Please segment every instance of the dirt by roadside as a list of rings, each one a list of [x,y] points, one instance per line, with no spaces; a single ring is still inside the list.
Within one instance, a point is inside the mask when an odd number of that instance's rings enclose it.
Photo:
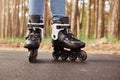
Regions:
[[[86,42],[86,48],[85,46],[84,50],[87,51],[87,53],[100,54],[120,54],[120,42],[109,42],[105,39],[99,39],[101,40],[97,40],[93,42]],[[16,50],[27,50],[23,48],[23,44],[25,44],[23,42],[19,42],[15,41],[17,42],[10,41],[0,40],[0,49]],[[47,51],[48,52],[52,52],[53,51],[52,44],[49,42],[42,42],[40,47],[39,50],[39,51],[46,52]]]

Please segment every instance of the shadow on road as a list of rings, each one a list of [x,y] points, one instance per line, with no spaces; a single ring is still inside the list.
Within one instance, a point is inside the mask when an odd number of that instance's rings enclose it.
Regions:
[[[92,63],[90,62],[95,63],[120,63],[120,60],[112,60],[102,59],[104,60],[98,59],[90,59],[92,60],[87,60],[88,63]]]
[[[59,60],[47,59],[37,59],[37,61],[33,64],[42,64],[40,63],[44,64],[49,63],[61,64],[64,63],[62,64],[66,63],[70,63],[71,65],[71,63],[78,64],[86,64],[87,62],[88,61],[83,62],[77,61],[71,61],[67,60],[65,61]]]

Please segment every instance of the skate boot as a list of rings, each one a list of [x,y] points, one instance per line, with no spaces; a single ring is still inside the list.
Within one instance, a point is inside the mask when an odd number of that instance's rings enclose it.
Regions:
[[[42,36],[43,28],[44,24],[43,26],[43,22],[40,18],[40,16],[36,15],[31,15],[33,16],[29,16],[29,23],[27,25],[29,32],[26,38],[26,40],[24,44],[24,48],[27,48],[29,52],[28,58],[29,56],[29,62],[34,63],[32,62],[36,62],[36,58],[38,53],[38,49],[40,45]]]
[[[52,42],[54,50],[53,54],[52,54],[54,59],[57,60],[58,60],[59,57],[61,57],[61,59],[65,61],[65,60],[68,58],[68,56],[71,61],[75,61],[77,58],[81,61],[85,61],[87,57],[87,55],[85,51],[84,51],[80,49],[85,47],[85,43],[77,39],[73,36],[74,35],[70,33],[70,31],[69,18],[67,17],[63,17],[58,20],[53,20],[52,31]]]

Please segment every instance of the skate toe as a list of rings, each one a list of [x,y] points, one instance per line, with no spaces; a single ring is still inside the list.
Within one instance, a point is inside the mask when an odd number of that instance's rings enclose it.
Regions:
[[[81,41],[79,41],[79,46],[80,48],[84,48],[85,47],[85,43]]]
[[[24,44],[24,48],[32,49],[36,49],[39,48],[39,42],[35,42],[30,40],[26,40]]]

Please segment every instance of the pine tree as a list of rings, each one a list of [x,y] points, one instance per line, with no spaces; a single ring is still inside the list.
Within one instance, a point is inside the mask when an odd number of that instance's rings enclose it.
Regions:
[[[120,0],[117,0],[113,1],[115,0],[110,0],[110,4],[111,8],[110,14],[109,18],[110,17],[109,21],[108,32],[109,35],[108,36],[112,38],[115,38],[120,39]]]

